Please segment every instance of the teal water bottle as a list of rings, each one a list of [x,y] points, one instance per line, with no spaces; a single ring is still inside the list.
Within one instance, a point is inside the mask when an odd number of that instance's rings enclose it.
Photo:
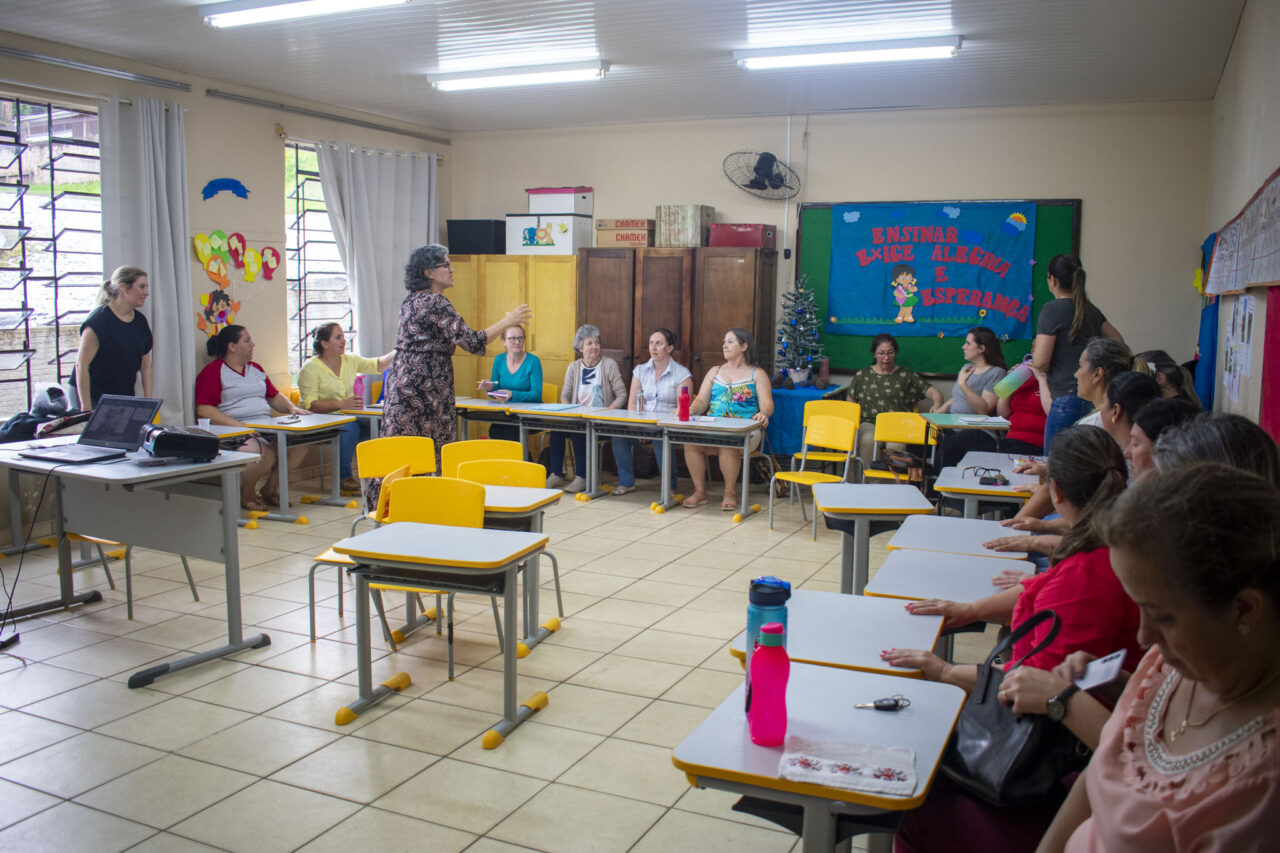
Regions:
[[[759,640],[761,627],[768,623],[779,623],[785,631],[787,624],[787,602],[791,595],[790,583],[773,576],[764,576],[751,581],[749,591],[749,602],[747,612],[746,646],[745,650],[746,682],[746,703],[749,710],[751,699],[751,658]]]

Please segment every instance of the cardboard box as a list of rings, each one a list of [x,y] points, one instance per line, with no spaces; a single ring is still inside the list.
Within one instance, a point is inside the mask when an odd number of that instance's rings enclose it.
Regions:
[[[576,186],[578,187],[547,187],[526,189],[528,196],[528,213],[533,214],[571,214],[592,216],[594,207],[592,187]]]
[[[742,247],[750,247],[776,249],[776,226],[764,224],[730,223],[712,223],[710,229],[709,246]]]
[[[714,207],[703,205],[657,205],[656,210],[655,245],[659,247],[680,248],[700,247],[707,245],[711,220],[714,214]]]
[[[591,244],[591,217],[584,215],[562,214],[508,214],[506,218],[506,246],[508,255],[571,255],[581,248],[589,248]]]
[[[616,247],[653,247],[654,233],[652,229],[598,229],[596,231],[596,244],[597,248]]]
[[[448,243],[451,254],[505,254],[505,223],[502,219],[492,220],[446,220]]]
[[[655,223],[654,219],[632,218],[630,219],[596,219],[595,224],[596,230],[647,230],[651,231],[655,229]]]

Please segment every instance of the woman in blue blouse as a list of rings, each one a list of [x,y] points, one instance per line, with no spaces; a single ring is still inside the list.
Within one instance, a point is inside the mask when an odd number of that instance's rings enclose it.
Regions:
[[[504,400],[519,402],[541,402],[543,385],[541,364],[539,358],[525,350],[526,333],[523,326],[509,326],[502,335],[506,353],[493,360],[491,379],[480,381],[479,386],[483,392],[499,392]],[[489,435],[492,439],[519,441],[519,427],[511,425],[495,424],[490,426]]]
[[[765,428],[774,409],[769,374],[756,366],[752,335],[743,328],[731,328],[725,335],[722,347],[725,363],[709,372],[691,406],[691,415],[708,414],[717,417],[752,418]],[[685,458],[695,490],[684,502],[685,507],[695,507],[707,503],[706,456],[710,448],[686,443]],[[720,446],[718,453],[725,489],[721,505],[722,511],[735,511],[738,507],[738,497],[735,490],[742,463],[742,451]],[[763,430],[757,430],[753,435],[751,448],[758,447]]]

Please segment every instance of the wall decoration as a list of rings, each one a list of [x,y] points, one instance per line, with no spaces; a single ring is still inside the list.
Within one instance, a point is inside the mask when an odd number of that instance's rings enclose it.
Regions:
[[[1204,292],[1214,295],[1241,292],[1250,287],[1280,284],[1280,168],[1259,188],[1237,216],[1219,230],[1205,278]]]
[[[831,207],[830,277],[826,331],[828,335],[872,335],[886,330],[901,336],[963,335],[971,326],[984,325],[1007,339],[1029,340],[1032,334],[1032,288],[1037,206],[1031,201],[843,204]]]
[[[221,192],[227,191],[240,198],[247,199],[249,191],[241,181],[231,178],[219,178],[208,181],[202,190],[202,196],[204,200],[209,200]]]
[[[202,265],[206,263],[211,255],[211,251],[209,235],[201,233],[193,236],[193,246],[197,257]]]
[[[231,259],[227,249],[227,236],[225,232],[221,230],[215,230],[208,235],[210,250],[211,254],[221,257],[229,266],[231,263]]]
[[[234,323],[235,316],[242,304],[238,301],[233,301],[225,290],[218,289],[200,296],[201,310],[197,312],[196,324],[198,329],[204,332],[210,337],[215,336],[223,328]]]
[[[250,248],[246,248],[242,259],[243,273],[243,278],[246,283],[251,283],[256,279],[257,273],[262,270],[262,257],[260,252],[256,249]]]
[[[246,248],[246,241],[242,234],[235,232],[227,236],[227,251],[230,258],[237,268],[243,268],[243,255]]]
[[[268,246],[261,250],[262,268],[264,275],[267,280],[273,280],[274,273],[281,265],[281,256],[279,251],[273,247]]]
[[[228,287],[231,282],[228,272],[228,267],[226,262],[218,255],[212,255],[204,262],[204,267],[207,277],[222,288]]]

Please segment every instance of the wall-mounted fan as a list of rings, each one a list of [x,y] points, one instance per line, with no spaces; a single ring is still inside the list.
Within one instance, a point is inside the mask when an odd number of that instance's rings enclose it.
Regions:
[[[751,195],[770,200],[782,200],[792,198],[800,192],[801,182],[795,171],[770,152],[737,151],[730,154],[723,161],[723,171],[732,183]]]

